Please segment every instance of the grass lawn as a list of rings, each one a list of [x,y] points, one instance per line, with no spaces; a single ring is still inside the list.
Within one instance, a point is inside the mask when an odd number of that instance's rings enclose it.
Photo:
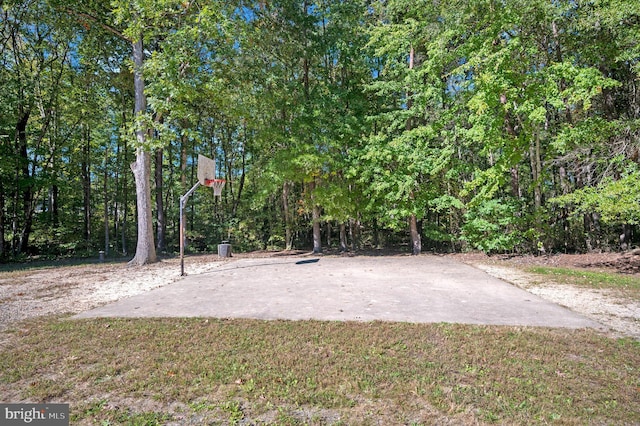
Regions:
[[[576,269],[540,266],[526,267],[525,271],[531,273],[550,278],[554,283],[571,285],[586,288],[590,288],[608,290],[612,290],[625,297],[635,300],[640,300],[640,277],[636,275],[628,275],[610,272],[592,271]]]
[[[8,331],[0,353],[0,400],[7,402],[69,402],[73,424],[130,425],[174,424],[332,424],[336,425],[403,424],[635,424],[640,423],[640,342],[629,339],[613,339],[589,330],[564,330],[535,328],[430,324],[188,319],[114,319],[74,320],[64,317],[50,317],[16,324]]]

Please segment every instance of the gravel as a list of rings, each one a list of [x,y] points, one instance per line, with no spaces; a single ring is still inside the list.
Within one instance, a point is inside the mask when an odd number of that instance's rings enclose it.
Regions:
[[[629,336],[640,340],[640,302],[632,300],[627,300],[615,295],[614,292],[602,290],[578,288],[570,285],[559,285],[551,282],[547,283],[540,283],[540,278],[523,272],[515,268],[477,263],[470,263],[476,267],[483,270],[491,275],[511,283],[543,298],[568,308],[600,323],[609,328],[614,336]]]
[[[181,278],[179,260],[172,259],[142,267],[129,267],[122,263],[108,264],[89,264],[59,268],[52,267],[48,268],[0,273],[0,330],[6,329],[11,323],[39,316],[63,314],[75,314],[172,283]],[[221,263],[208,261],[199,258],[196,262],[191,262],[185,267],[188,272],[193,274],[205,272],[217,267]]]

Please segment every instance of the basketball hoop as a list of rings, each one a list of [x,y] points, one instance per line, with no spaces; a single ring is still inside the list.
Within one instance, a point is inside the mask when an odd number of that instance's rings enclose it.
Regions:
[[[192,193],[201,185],[213,188],[214,192],[214,196],[220,198],[226,181],[223,179],[216,179],[215,166],[215,160],[200,154],[198,158],[197,174],[198,180],[192,188],[180,197],[180,254],[181,276],[185,276],[184,267],[184,260],[185,232],[185,218],[184,209],[187,202]]]
[[[214,192],[214,196],[221,197],[222,191],[223,188],[226,182],[226,180],[222,179],[205,179],[205,186],[207,186],[213,188]]]

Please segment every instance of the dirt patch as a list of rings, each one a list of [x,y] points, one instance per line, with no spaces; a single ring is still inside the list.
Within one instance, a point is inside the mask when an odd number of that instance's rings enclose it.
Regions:
[[[128,267],[125,262],[87,263],[76,265],[61,264],[27,268],[18,264],[15,269],[0,271],[0,331],[5,329],[13,322],[40,316],[62,314],[75,314],[128,297],[143,293],[158,287],[165,286],[180,279],[180,258],[166,258],[157,263],[141,267]],[[184,262],[186,274],[199,274],[210,271],[231,260],[213,254],[187,256]],[[300,256],[308,253],[300,251],[275,252],[257,251],[245,254],[234,254],[234,258],[256,258],[278,256]]]
[[[605,270],[615,272],[629,274],[640,274],[640,249],[634,249],[634,250],[622,253],[607,252],[599,252],[580,254],[557,254],[537,256],[529,255],[497,255],[489,256],[482,253],[471,253],[453,254],[449,255],[465,263],[475,263],[498,264],[521,267],[539,265],[553,267],[563,267],[577,269]]]
[[[180,278],[180,268],[179,259],[168,259],[158,263],[138,268],[127,267],[125,263],[101,263],[0,272],[0,331],[13,322],[39,316],[67,313],[77,313],[168,284]],[[222,261],[216,256],[200,256],[189,259],[186,269],[191,273],[202,273],[216,267]]]

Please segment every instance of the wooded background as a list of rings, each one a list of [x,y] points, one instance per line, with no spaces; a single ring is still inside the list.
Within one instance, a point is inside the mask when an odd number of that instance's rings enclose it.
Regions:
[[[189,251],[212,251],[221,240],[231,240],[235,250],[308,248],[312,249],[404,248],[409,251],[564,252],[625,249],[640,241],[634,233],[640,217],[640,0],[445,0],[135,0],[131,1],[5,0],[1,2],[0,48],[0,259],[11,260],[27,256],[95,255],[101,249],[113,256],[140,254],[140,241],[152,251],[137,262],[155,261],[155,252],[175,253],[178,247],[179,197],[195,184],[197,154],[215,157],[219,176],[228,182],[218,202],[209,188],[197,189],[187,207]]]

